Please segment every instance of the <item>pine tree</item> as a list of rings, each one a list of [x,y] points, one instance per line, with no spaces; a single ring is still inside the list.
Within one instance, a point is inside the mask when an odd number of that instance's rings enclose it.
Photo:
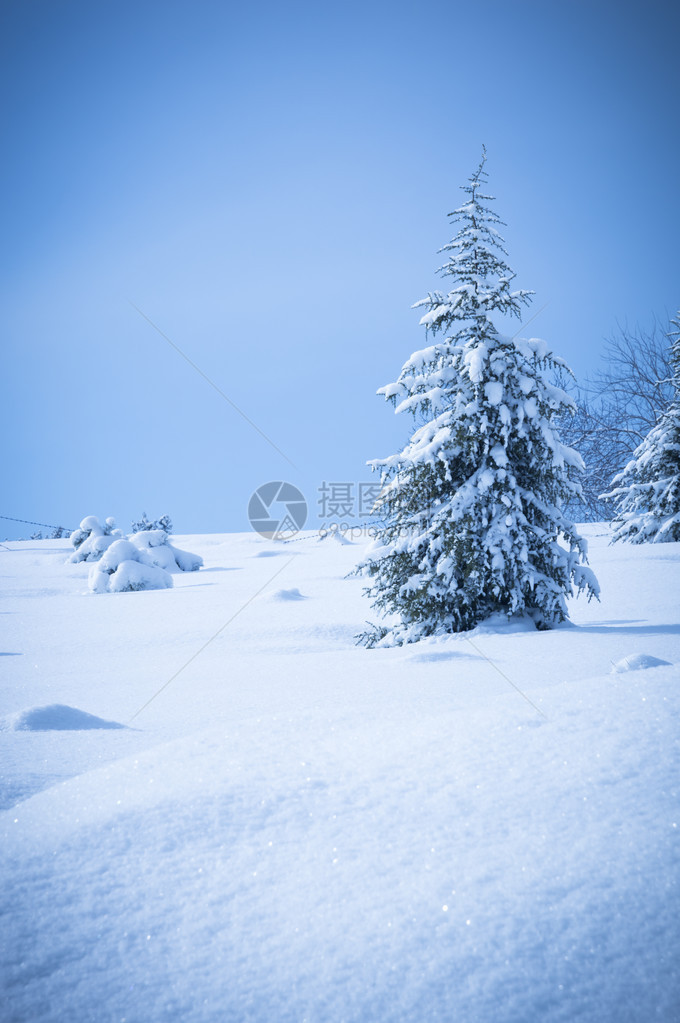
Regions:
[[[634,543],[680,541],[680,311],[669,330],[671,378],[673,397],[668,408],[635,451],[632,459],[621,473],[614,478],[611,491],[602,497],[616,501],[617,512],[613,524],[613,541],[626,540]]]
[[[166,513],[157,520],[152,520],[148,519],[146,512],[143,512],[140,520],[132,522],[131,527],[133,533],[137,533],[141,532],[161,529],[170,535],[173,530],[172,522],[170,516]]]
[[[381,612],[398,616],[393,625],[372,628],[358,639],[370,646],[412,642],[428,636],[468,630],[493,615],[530,617],[538,628],[550,628],[567,619],[566,600],[575,590],[597,596],[599,585],[585,564],[587,547],[562,509],[580,490],[574,474],[584,466],[577,453],[561,443],[554,424],[557,416],[574,403],[554,382],[556,372],[570,372],[563,361],[551,354],[545,342],[505,336],[494,326],[491,315],[519,317],[532,292],[511,290],[513,277],[497,227],[503,223],[488,205],[494,197],[483,194],[485,150],[480,165],[463,188],[467,201],[449,216],[459,228],[453,240],[442,249],[448,259],[439,271],[453,285],[446,294],[436,290],[414,305],[427,310],[420,321],[429,333],[447,335],[410,357],[396,382],[379,390],[400,412],[409,410],[419,425],[401,454],[368,463],[382,474],[382,489],[376,510],[382,523],[359,571],[372,579],[366,591]]]
[[[133,534],[147,530],[152,530],[154,527],[154,522],[148,519],[146,512],[144,511],[140,519],[131,523],[131,530]]]

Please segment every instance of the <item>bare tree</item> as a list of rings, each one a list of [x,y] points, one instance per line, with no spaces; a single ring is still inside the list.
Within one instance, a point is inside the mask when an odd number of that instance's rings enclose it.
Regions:
[[[656,318],[650,330],[644,331],[639,326],[633,329],[619,326],[617,334],[606,340],[603,355],[607,364],[596,376],[594,386],[596,396],[606,403],[607,408],[617,411],[615,427],[627,439],[631,450],[638,446],[668,407],[673,397],[672,374],[669,353],[668,336],[669,326],[663,327]]]
[[[669,358],[668,330],[656,318],[650,330],[619,325],[617,332],[605,341],[602,357],[603,367],[581,388],[570,388],[577,407],[574,416],[562,419],[561,430],[564,441],[581,453],[587,467],[582,476],[583,498],[580,515],[587,520],[611,519],[614,512],[611,502],[602,501],[599,496],[609,489],[613,477],[625,468],[635,450],[669,407],[673,396],[672,376]],[[575,507],[571,513],[579,518],[579,510]]]

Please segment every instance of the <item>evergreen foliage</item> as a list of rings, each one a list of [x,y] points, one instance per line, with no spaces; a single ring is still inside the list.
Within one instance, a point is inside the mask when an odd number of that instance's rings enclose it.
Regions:
[[[597,596],[598,588],[594,574],[585,566],[587,547],[562,509],[580,491],[574,475],[584,466],[578,454],[561,443],[555,425],[556,418],[574,403],[554,382],[555,372],[569,370],[540,340],[509,337],[499,332],[491,317],[520,316],[532,293],[511,288],[513,277],[497,227],[503,223],[488,204],[494,199],[483,193],[485,153],[479,166],[463,188],[467,201],[450,215],[459,231],[443,249],[448,258],[439,271],[451,284],[449,292],[434,291],[414,305],[425,310],[421,320],[427,335],[446,335],[410,357],[396,382],[378,391],[419,424],[402,453],[368,463],[382,474],[382,490],[377,509],[382,521],[375,541],[357,571],[372,578],[367,591],[380,611],[395,618],[391,624],[372,628],[358,639],[370,646],[413,642],[427,636],[468,630],[492,616],[528,616],[538,628],[550,628],[567,619],[566,599],[575,590]]]
[[[131,529],[133,533],[137,533],[150,530],[162,530],[170,535],[173,531],[171,517],[166,513],[157,520],[152,520],[148,519],[146,512],[143,512],[141,519],[131,524]]]

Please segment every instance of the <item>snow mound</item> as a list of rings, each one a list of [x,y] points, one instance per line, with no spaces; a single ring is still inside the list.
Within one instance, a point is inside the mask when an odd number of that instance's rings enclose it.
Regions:
[[[121,531],[115,528],[115,520],[108,517],[102,525],[96,516],[92,515],[84,518],[81,522],[79,528],[72,533],[70,537],[71,542],[76,549],[67,561],[71,563],[90,562],[98,561],[109,547],[118,539],[122,537]]]
[[[173,586],[172,576],[165,570],[149,562],[147,551],[141,550],[128,540],[121,539],[116,541],[110,546],[101,559],[92,565],[89,576],[89,589],[96,593],[136,591],[169,588]]]
[[[342,533],[338,530],[333,530],[331,534],[332,538],[340,545],[352,545],[352,541],[350,540]]]
[[[87,516],[81,523],[79,529],[72,534],[71,539],[76,549],[68,560],[73,563],[86,562],[97,563],[91,568],[89,586],[95,592],[117,592],[146,589],[168,588],[173,585],[167,573],[196,571],[204,565],[202,557],[174,547],[170,542],[168,533],[162,529],[150,529],[137,532],[128,539],[123,538],[120,530],[114,529],[115,523],[113,519],[107,519],[103,527],[95,516]]]
[[[307,599],[305,595],[301,594],[299,588],[295,587],[294,588],[284,589],[280,589],[267,594],[267,599],[274,601],[294,601]]]
[[[490,616],[473,629],[463,634],[467,637],[524,632],[536,632],[536,626],[530,615],[519,615],[509,616],[500,612]]]
[[[641,670],[659,666],[667,666],[671,663],[648,654],[643,654],[637,653],[628,655],[613,664],[612,673],[622,673],[628,671]]]
[[[5,718],[0,725],[0,730],[19,731],[87,730],[100,729],[121,729],[127,727],[117,722],[106,720],[73,707],[60,704],[45,705],[27,709]]]
[[[463,658],[470,658],[469,654],[456,650],[431,650],[429,651],[420,651],[414,654],[408,655],[408,660],[422,663],[444,661]]]
[[[349,540],[338,528],[332,527],[327,530],[324,530],[319,533],[318,540],[321,541],[331,538],[341,545],[353,545],[353,541]]]
[[[150,530],[143,530],[132,535],[129,541],[137,548],[144,553],[143,562],[168,572],[178,571],[187,572],[196,571],[202,567],[204,562],[202,557],[175,547],[170,543],[168,533],[160,528]]]

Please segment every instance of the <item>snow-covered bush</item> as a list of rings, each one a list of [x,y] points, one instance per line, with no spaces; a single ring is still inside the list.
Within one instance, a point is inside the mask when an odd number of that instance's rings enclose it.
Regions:
[[[88,516],[82,520],[78,529],[71,533],[70,538],[75,550],[68,560],[72,563],[77,563],[85,561],[98,561],[114,541],[122,537],[121,531],[115,528],[115,520],[109,516],[102,525],[96,516]]]
[[[147,563],[152,564],[170,572],[178,570],[185,572],[198,570],[203,564],[202,557],[182,550],[173,546],[170,542],[167,532],[161,529],[146,529],[131,535],[130,540],[137,548],[145,553]]]
[[[658,421],[635,451],[632,459],[612,482],[613,489],[602,497],[615,501],[617,510],[614,526],[613,541],[626,540],[634,543],[651,542],[671,542],[680,540],[680,311],[671,323],[674,329],[669,332],[671,377],[673,396],[669,406],[660,417]]]
[[[597,595],[597,580],[585,565],[587,548],[563,508],[580,491],[574,475],[584,467],[579,455],[559,440],[555,419],[574,403],[553,381],[557,370],[569,371],[543,341],[501,335],[490,316],[520,316],[521,305],[529,303],[531,292],[510,290],[514,274],[503,258],[505,251],[495,226],[503,223],[487,204],[493,197],[481,194],[485,156],[465,187],[467,201],[451,215],[461,228],[444,250],[449,258],[439,272],[453,280],[448,294],[435,291],[415,305],[426,309],[421,321],[427,332],[452,331],[446,338],[410,356],[397,381],[379,390],[399,411],[410,411],[421,424],[401,453],[369,464],[382,472],[382,490],[377,509],[383,523],[358,572],[372,577],[367,592],[381,612],[399,615],[398,624],[374,629],[359,638],[369,646],[413,642],[427,636],[469,630],[493,615],[528,616],[538,628],[550,628],[567,619],[566,599],[575,590]]]
[[[108,548],[97,562],[91,566],[89,574],[89,589],[96,593],[132,591],[171,588],[173,584],[172,576],[165,570],[150,562],[146,552],[127,539],[117,539]]]
[[[169,573],[179,571],[186,572],[198,570],[204,564],[201,557],[175,547],[170,543],[168,532],[162,529],[145,528],[126,539],[115,526],[115,521],[108,517],[103,526],[96,516],[87,516],[80,524],[80,528],[71,534],[71,541],[76,549],[69,559],[71,563],[93,562],[89,575],[89,587],[94,592],[117,592],[171,587],[173,583]]]
[[[132,523],[131,526],[132,533],[136,533],[144,531],[157,530],[162,530],[169,534],[173,532],[172,522],[169,515],[165,513],[159,520],[149,520],[145,512],[143,512],[141,519]]]

